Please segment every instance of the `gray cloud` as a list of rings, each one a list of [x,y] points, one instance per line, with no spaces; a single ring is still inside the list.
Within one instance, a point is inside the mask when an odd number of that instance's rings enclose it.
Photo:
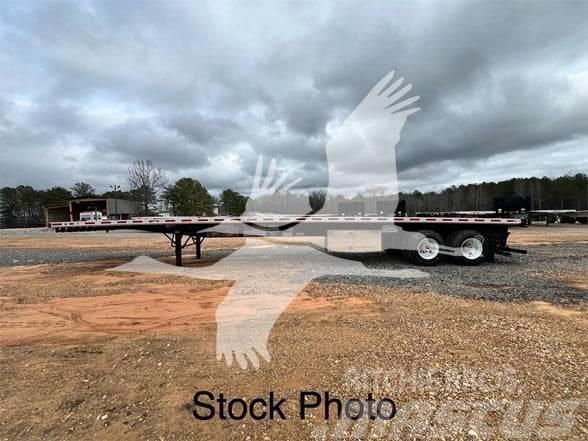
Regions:
[[[588,61],[588,3],[580,1],[502,2],[330,2],[256,3],[246,7],[236,2],[141,2],[141,6],[111,1],[59,2],[8,2],[0,8],[0,185],[68,185],[84,179],[103,191],[113,182],[124,182],[124,174],[132,159],[152,159],[168,172],[170,179],[193,175],[212,188],[248,189],[258,156],[275,157],[305,176],[301,188],[324,185],[327,126],[341,122],[376,82],[392,68],[413,84],[422,111],[408,119],[397,148],[401,187],[426,189],[464,182],[499,179],[516,175],[554,175],[588,169],[584,152],[588,137]],[[358,170],[353,182],[377,170]]]

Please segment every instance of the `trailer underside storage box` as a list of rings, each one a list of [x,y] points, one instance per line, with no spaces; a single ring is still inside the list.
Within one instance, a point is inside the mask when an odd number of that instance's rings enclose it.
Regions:
[[[356,253],[375,252],[382,252],[382,246],[381,231],[373,230],[327,230],[325,247],[329,252],[352,252]]]

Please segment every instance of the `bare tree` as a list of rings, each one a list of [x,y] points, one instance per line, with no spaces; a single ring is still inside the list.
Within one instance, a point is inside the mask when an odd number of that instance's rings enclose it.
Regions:
[[[135,160],[128,170],[128,175],[127,180],[132,197],[142,203],[142,214],[146,215],[151,213],[151,209],[156,202],[159,193],[167,183],[167,179],[164,172],[161,168],[156,167],[154,163],[150,160]]]

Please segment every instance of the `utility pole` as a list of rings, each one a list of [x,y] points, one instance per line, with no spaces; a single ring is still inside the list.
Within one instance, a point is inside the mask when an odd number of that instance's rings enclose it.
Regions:
[[[117,192],[121,189],[120,185],[110,185],[110,187],[113,191],[115,194],[115,219],[118,220],[118,213],[117,206],[118,196]]]

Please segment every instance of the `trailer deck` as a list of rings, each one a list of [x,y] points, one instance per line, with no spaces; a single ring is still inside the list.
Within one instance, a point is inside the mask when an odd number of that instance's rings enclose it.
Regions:
[[[492,260],[495,254],[526,251],[507,247],[508,226],[521,226],[521,219],[511,218],[405,216],[352,216],[318,215],[295,216],[289,215],[257,215],[253,216],[171,217],[143,217],[126,220],[92,220],[50,223],[50,228],[58,232],[92,231],[122,229],[130,229],[164,233],[175,250],[177,266],[182,265],[182,249],[191,245],[196,246],[196,257],[201,258],[201,242],[208,237],[304,236],[327,236],[332,230],[376,230],[381,232],[383,250],[401,250],[417,264],[428,265],[436,263],[441,254],[453,256],[461,259],[463,264],[478,264],[483,258]],[[468,259],[465,253],[472,248],[480,248]]]

